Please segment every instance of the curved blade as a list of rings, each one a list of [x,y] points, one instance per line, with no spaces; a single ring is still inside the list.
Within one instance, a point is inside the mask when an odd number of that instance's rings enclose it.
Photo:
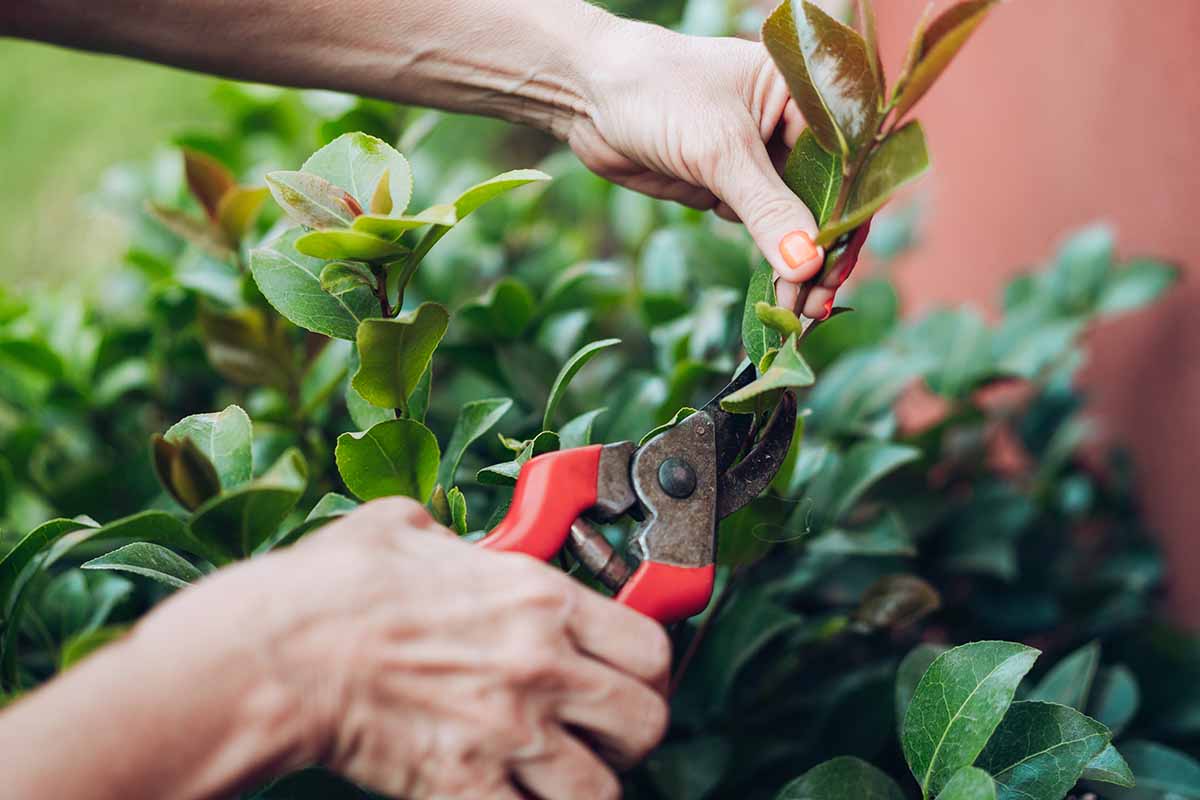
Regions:
[[[794,435],[797,405],[793,392],[787,391],[782,395],[776,408],[754,448],[733,468],[719,473],[717,508],[718,519],[724,518],[743,507],[765,490],[781,467],[789,449]]]
[[[756,380],[757,375],[754,363],[747,363],[716,396],[701,409],[708,412],[714,422],[716,430],[717,469],[719,474],[723,474],[730,466],[742,450],[751,429],[754,416],[747,414],[732,414],[721,409],[720,400]]]

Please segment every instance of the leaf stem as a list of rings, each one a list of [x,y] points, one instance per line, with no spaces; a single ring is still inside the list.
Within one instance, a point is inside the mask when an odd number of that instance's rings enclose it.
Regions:
[[[375,278],[375,294],[380,305],[381,314],[385,318],[391,318],[393,314],[389,301],[387,287],[387,275],[385,269],[377,265],[372,265],[371,268]]]

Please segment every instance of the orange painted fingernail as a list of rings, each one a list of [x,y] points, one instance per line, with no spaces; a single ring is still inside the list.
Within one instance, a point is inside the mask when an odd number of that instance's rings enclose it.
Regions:
[[[834,297],[830,296],[832,297],[828,298],[824,306],[824,313],[821,319],[824,320],[828,319],[830,317],[832,310],[834,301]]]
[[[791,269],[797,269],[812,261],[818,254],[818,249],[809,234],[804,231],[798,230],[789,233],[782,238],[779,247],[780,253],[784,260]]]

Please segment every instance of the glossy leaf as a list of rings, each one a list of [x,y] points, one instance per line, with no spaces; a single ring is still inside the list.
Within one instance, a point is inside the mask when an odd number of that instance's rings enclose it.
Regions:
[[[192,441],[215,467],[222,489],[230,490],[250,480],[252,472],[252,425],[249,416],[238,405],[231,405],[219,413],[196,414],[185,418],[174,425],[164,434],[164,439],[176,445],[186,438]]]
[[[523,333],[532,321],[535,310],[535,302],[532,292],[518,278],[506,277],[496,283],[482,296],[464,305],[459,312],[460,318],[477,331],[488,338],[515,339]]]
[[[164,546],[143,542],[135,542],[117,549],[107,554],[90,560],[81,565],[81,569],[121,571],[143,576],[175,588],[182,588],[202,577],[203,573],[189,562]]]
[[[454,206],[450,204],[433,205],[415,215],[388,216],[383,214],[373,213],[360,216],[355,219],[352,226],[354,230],[392,241],[398,240],[405,232],[428,225],[452,226],[457,223],[458,217]]]
[[[486,433],[499,422],[512,406],[512,400],[508,398],[495,398],[467,402],[461,409],[437,474],[437,482],[444,486],[452,486],[462,457],[469,445]]]
[[[351,229],[341,228],[305,232],[295,240],[295,248],[300,254],[324,260],[345,259],[368,261],[378,261],[393,260],[409,251],[408,247],[392,241]]]
[[[763,325],[776,331],[782,336],[786,337],[794,335],[799,338],[804,334],[804,326],[792,311],[766,302],[757,302],[754,308],[755,314]]]
[[[190,191],[200,203],[211,220],[218,219],[218,209],[221,199],[236,185],[235,177],[226,167],[210,155],[188,148],[183,148],[183,155],[185,178]]]
[[[867,491],[884,477],[905,464],[911,463],[920,457],[920,451],[914,447],[886,442],[866,440],[853,445],[844,455],[837,470],[832,492],[828,496],[831,518],[837,519],[847,514]]]
[[[1134,787],[1105,786],[1103,790],[1106,800],[1200,800],[1200,763],[1191,756],[1169,747],[1148,741],[1135,740],[1121,742],[1120,750],[1133,774],[1136,782]]]
[[[364,501],[386,496],[405,495],[424,503],[428,501],[436,484],[440,450],[434,434],[422,424],[409,419],[396,419],[382,422],[362,433],[344,433],[338,437],[335,454],[338,470],[347,487],[355,496]]]
[[[899,95],[895,110],[896,118],[902,118],[930,89],[995,4],[996,0],[965,0],[947,9],[930,23],[919,35],[919,42],[915,50],[915,60],[902,86],[897,87]]]
[[[996,786],[994,781],[988,773],[975,767],[962,767],[950,780],[938,796],[936,800],[996,800]]]
[[[921,678],[936,659],[949,648],[945,645],[922,643],[913,648],[901,661],[897,669],[894,694],[895,716],[898,728],[902,728],[905,715]]]
[[[596,418],[608,410],[602,407],[585,412],[562,425],[558,430],[562,449],[568,449],[585,446],[591,444],[592,430]]]
[[[326,264],[320,272],[319,279],[322,290],[334,296],[338,296],[363,287],[375,293],[377,285],[376,277],[370,267],[362,262],[354,261],[334,261]]]
[[[1100,645],[1096,642],[1092,642],[1066,656],[1051,669],[1028,696],[1028,700],[1045,701],[1083,710],[1088,699],[1100,660]]]
[[[250,263],[253,276],[261,292],[275,309],[293,324],[314,332],[337,338],[354,341],[360,320],[380,316],[379,300],[366,287],[334,296],[321,289],[320,276],[325,260],[305,256],[295,249],[295,242],[303,233],[298,229],[292,229],[251,253]]]
[[[845,158],[853,155],[874,138],[880,114],[880,88],[872,70],[874,55],[858,32],[835,20],[808,0],[786,0],[772,12],[763,25],[762,38],[772,58],[783,75],[803,116],[824,148]]]
[[[923,797],[935,796],[960,768],[973,764],[1008,709],[1017,685],[1036,660],[1038,651],[1017,643],[986,641],[967,644],[952,649],[936,658],[919,683],[904,718],[901,741],[905,757],[921,789]]]
[[[481,483],[490,485],[511,486],[515,484],[523,465],[532,457],[560,449],[560,440],[558,434],[551,431],[542,431],[531,440],[525,442],[522,448],[511,461],[491,465],[480,470],[475,478]]]
[[[1072,708],[1052,703],[1025,701],[1013,703],[975,764],[992,774],[998,785],[1000,800],[1061,800],[1078,780],[1086,767],[1109,743],[1112,734],[1102,725]]]
[[[266,174],[267,184],[273,197],[290,219],[296,223],[307,227],[321,230],[348,227],[355,221],[356,214],[347,201],[347,190],[340,187],[317,175],[298,171],[276,171]]]
[[[817,244],[827,245],[863,224],[898,190],[922,175],[929,168],[929,159],[923,130],[918,122],[913,120],[888,136],[866,161],[849,193],[846,208],[841,218],[823,227],[818,235]]]
[[[721,406],[724,410],[734,413],[752,413],[757,411],[762,399],[781,389],[811,386],[815,381],[815,376],[796,348],[796,336],[790,336],[779,351],[768,370],[750,383],[722,399]]]
[[[818,765],[784,787],[774,800],[884,800],[905,800],[905,795],[888,775],[872,765],[858,758],[850,756],[842,756]]]
[[[264,187],[253,187],[235,186],[222,197],[217,207],[217,223],[230,243],[238,243],[243,239],[252,227],[259,214],[269,191]]]
[[[532,169],[518,169],[499,174],[464,191],[453,203],[458,219],[461,220],[489,201],[511,190],[535,182],[550,181],[550,176],[540,170]]]
[[[445,308],[435,303],[423,303],[417,308],[391,319],[368,319],[359,325],[357,340],[360,365],[352,380],[353,387],[365,400],[378,407],[408,409],[410,397],[416,388],[447,328],[449,316]]]
[[[301,172],[319,176],[335,186],[349,191],[361,209],[370,208],[379,181],[386,173],[392,215],[399,216],[406,209],[412,194],[412,177],[411,170],[405,157],[382,140],[361,132],[343,134],[311,155],[301,167]]]
[[[758,365],[769,350],[780,347],[784,338],[776,330],[765,325],[756,314],[757,303],[764,302],[770,305],[776,305],[774,283],[775,275],[769,263],[763,260],[757,266],[751,276],[747,290],[742,322],[742,337],[747,356],[753,364]]]
[[[584,365],[602,350],[619,344],[622,340],[613,338],[592,342],[580,348],[569,358],[560,370],[553,382],[543,417],[542,430],[550,430],[553,425],[555,413],[564,396],[570,383]]]
[[[382,408],[371,404],[355,389],[351,380],[346,380],[344,396],[348,412],[355,426],[360,430],[367,430],[379,423],[396,418],[394,408]],[[359,370],[360,360],[356,348],[352,347],[348,366],[348,375],[353,376]],[[414,394],[410,401],[418,395]]]
[[[268,539],[299,500],[307,485],[307,468],[303,457],[297,449],[287,450],[261,477],[212,499],[197,510],[190,524],[193,535],[207,546],[214,548],[229,558],[243,558],[253,553],[260,543]]]
[[[827,150],[821,146],[811,128],[805,128],[801,133],[787,160],[783,174],[783,180],[811,211],[819,227],[827,223],[836,205],[843,182],[843,164],[841,156]]]
[[[469,532],[467,515],[468,511],[465,497],[459,487],[452,487],[447,496],[451,514],[452,529],[460,536]]]
[[[213,561],[221,559],[220,554],[196,539],[184,521],[174,515],[158,510],[148,510],[112,521],[98,528],[80,531],[70,544],[70,550],[86,542],[92,545],[133,540],[189,553],[199,558]],[[64,541],[52,554],[56,560],[69,551]]]
[[[1119,735],[1132,720],[1137,713],[1140,702],[1140,690],[1136,679],[1131,671],[1122,664],[1113,667],[1100,670],[1096,677],[1095,684],[1086,710],[1088,714],[1111,729],[1115,736]]]
[[[16,545],[0,558],[0,616],[7,620],[11,618],[16,600],[14,589],[18,588],[22,574],[27,566],[42,550],[70,533],[95,527],[86,523],[67,519],[55,519],[46,522],[30,531]]]
[[[1131,769],[1116,747],[1110,744],[1089,762],[1082,775],[1083,780],[1107,783],[1132,789],[1137,783]]]

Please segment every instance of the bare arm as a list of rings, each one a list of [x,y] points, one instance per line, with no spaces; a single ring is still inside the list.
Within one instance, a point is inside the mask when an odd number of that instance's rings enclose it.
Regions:
[[[496,116],[545,129],[568,143],[584,163],[600,175],[632,189],[742,220],[780,278],[780,304],[790,304],[796,285],[817,272],[823,256],[811,243],[817,229],[811,213],[784,185],[772,160],[794,142],[804,124],[782,79],[760,44],[735,39],[690,37],[647,24],[618,18],[579,0],[112,0],[30,0],[4,3],[0,11],[0,32],[270,83],[340,90],[409,103]],[[809,316],[821,316],[831,291],[818,289],[808,299]]]

